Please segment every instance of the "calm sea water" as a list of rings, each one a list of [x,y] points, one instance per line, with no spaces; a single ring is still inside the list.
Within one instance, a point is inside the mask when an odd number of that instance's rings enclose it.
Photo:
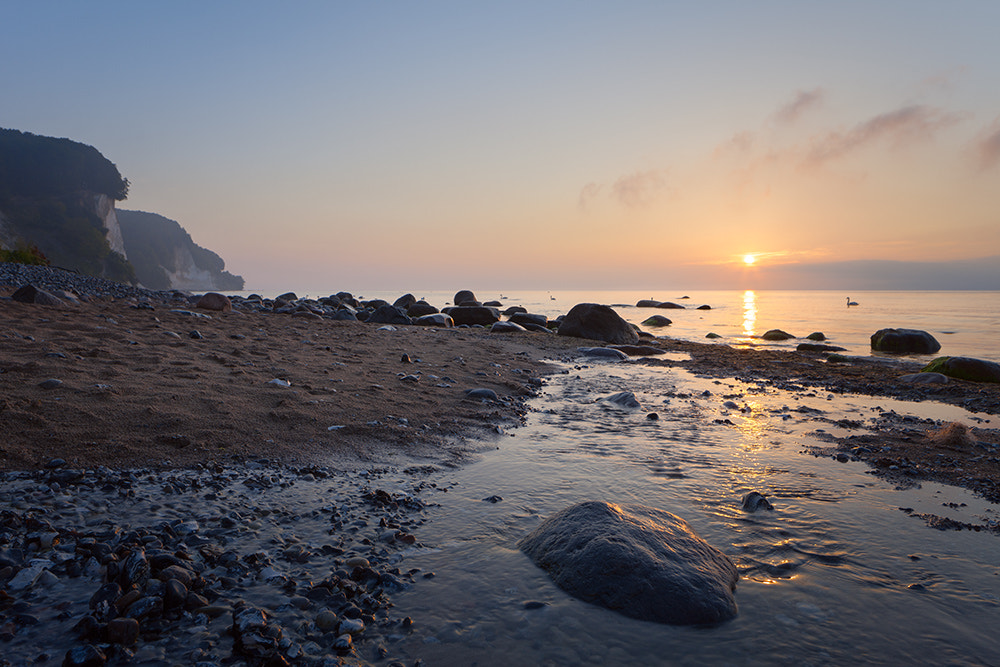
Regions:
[[[709,291],[681,292],[648,291],[561,291],[475,292],[481,301],[497,300],[506,305],[520,305],[532,312],[554,317],[565,313],[577,303],[592,302],[613,305],[626,320],[638,324],[653,314],[662,314],[673,321],[668,327],[644,328],[655,335],[702,341],[710,331],[721,336],[716,343],[793,349],[799,341],[793,340],[778,344],[765,343],[758,337],[769,329],[781,329],[800,338],[816,331],[824,333],[830,344],[846,348],[850,354],[870,354],[870,335],[882,328],[909,328],[929,331],[943,346],[938,356],[969,356],[1000,361],[1000,291],[959,292],[873,291],[847,294],[830,291]],[[449,304],[455,292],[413,292],[438,308]],[[685,305],[684,309],[661,309],[635,308],[640,299],[652,299]],[[356,293],[367,299],[380,298],[392,302],[405,292]],[[331,291],[297,291],[298,296],[326,297]],[[848,297],[860,305],[846,307]],[[266,296],[274,296],[286,290],[262,293]],[[708,305],[712,310],[696,310],[699,305]]]

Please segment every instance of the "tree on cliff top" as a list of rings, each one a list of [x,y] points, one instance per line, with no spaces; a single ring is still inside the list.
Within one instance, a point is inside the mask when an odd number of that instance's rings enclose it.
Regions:
[[[46,137],[11,129],[0,129],[0,200],[12,197],[63,197],[85,191],[104,194],[120,202],[128,196],[129,181],[122,177],[115,164],[108,160],[94,147],[67,139]]]

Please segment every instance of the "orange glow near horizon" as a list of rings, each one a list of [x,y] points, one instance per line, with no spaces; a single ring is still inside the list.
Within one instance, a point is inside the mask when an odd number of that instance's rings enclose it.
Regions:
[[[747,254],[743,256],[743,261],[745,265],[750,266],[754,265],[757,259],[755,255],[751,254]]]

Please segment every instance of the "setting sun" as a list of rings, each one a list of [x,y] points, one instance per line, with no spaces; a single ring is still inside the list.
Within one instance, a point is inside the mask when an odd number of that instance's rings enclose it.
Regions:
[[[756,257],[752,254],[748,254],[743,256],[743,262],[748,266],[753,265],[756,261]]]

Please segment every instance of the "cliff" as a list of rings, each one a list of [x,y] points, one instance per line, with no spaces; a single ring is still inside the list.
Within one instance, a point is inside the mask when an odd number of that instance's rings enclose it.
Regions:
[[[6,250],[22,246],[34,246],[56,266],[114,280],[134,282],[135,276],[127,257],[116,215],[115,202],[126,198],[129,184],[120,174],[116,166],[91,146],[70,140],[39,136],[15,130],[0,129],[0,242]]]
[[[224,260],[217,254],[196,244],[178,222],[157,214],[139,211],[120,210],[117,214],[125,249],[140,283],[149,289],[218,290],[225,291],[242,290],[244,285],[243,277],[226,272]]]

